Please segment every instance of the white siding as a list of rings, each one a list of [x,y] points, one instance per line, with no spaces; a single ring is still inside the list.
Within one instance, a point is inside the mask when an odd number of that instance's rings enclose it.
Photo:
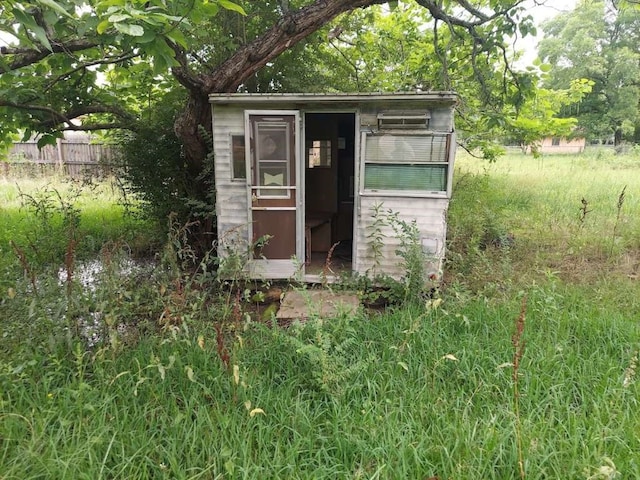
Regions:
[[[389,211],[398,212],[398,218],[406,222],[416,221],[427,260],[425,267],[426,274],[440,274],[444,254],[446,235],[446,214],[448,203],[447,198],[413,198],[362,196],[360,200],[360,207],[357,218],[357,256],[356,269],[359,274],[375,273],[386,274],[398,279],[404,275],[402,258],[395,253],[400,246],[400,240],[396,235],[393,229],[385,219]],[[374,205],[383,204],[379,210],[382,214],[382,218],[387,224],[381,228],[381,232],[384,236],[382,252],[377,259],[373,252],[371,235],[375,228]]]
[[[245,251],[248,240],[248,205],[246,180],[232,180],[232,158],[231,135],[244,135],[244,109],[237,106],[224,106],[214,105],[213,133],[215,164],[215,174],[217,195],[216,202],[216,209],[219,241],[220,245],[219,253],[222,257],[226,256],[226,249],[235,245],[241,251]]]
[[[431,117],[429,123],[429,129],[435,131],[449,132],[453,131],[453,111],[452,107],[443,107],[441,108],[436,108],[431,110]]]
[[[420,234],[420,238],[426,258],[425,271],[427,275],[437,274],[440,278],[445,251],[446,235],[446,214],[449,202],[447,198],[403,197],[401,193],[397,196],[390,196],[387,191],[386,195],[365,194],[360,196],[355,218],[356,226],[356,257],[353,268],[360,274],[386,274],[398,279],[404,275],[403,258],[396,253],[402,243],[389,223],[380,229],[384,237],[384,245],[378,259],[373,251],[371,235],[374,229],[374,206],[381,204],[380,211],[385,218],[389,211],[397,213],[399,219],[409,223],[415,220]],[[416,104],[405,108],[409,112],[413,106],[418,112],[427,109],[430,113],[429,130],[448,133],[453,131],[453,106]],[[361,131],[368,132],[377,128],[376,111],[361,115]],[[453,171],[453,160],[455,148],[455,141],[453,137],[450,170]]]

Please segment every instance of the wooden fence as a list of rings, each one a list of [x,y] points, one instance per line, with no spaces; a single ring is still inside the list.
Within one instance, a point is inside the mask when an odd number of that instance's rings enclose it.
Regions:
[[[9,174],[13,171],[40,173],[62,173],[74,177],[109,175],[112,171],[115,155],[115,149],[108,145],[90,143],[88,139],[82,138],[78,139],[59,139],[56,145],[48,145],[41,149],[38,149],[36,140],[32,140],[25,142],[14,143],[8,154],[8,162],[0,162],[0,166],[4,171],[4,175]]]

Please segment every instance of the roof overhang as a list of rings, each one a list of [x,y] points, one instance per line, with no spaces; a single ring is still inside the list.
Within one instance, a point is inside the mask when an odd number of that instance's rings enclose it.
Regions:
[[[412,101],[424,101],[442,104],[457,104],[458,97],[455,92],[447,91],[431,91],[427,92],[368,93],[333,93],[329,94],[323,93],[215,93],[209,95],[209,102],[213,104],[248,104],[289,103],[338,104],[346,102],[353,103],[366,103]]]

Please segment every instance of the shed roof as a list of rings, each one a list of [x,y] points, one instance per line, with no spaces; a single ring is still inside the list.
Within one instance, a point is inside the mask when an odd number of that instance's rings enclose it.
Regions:
[[[406,92],[384,93],[380,92],[354,93],[216,93],[208,95],[210,103],[222,104],[239,103],[280,103],[287,102],[325,104],[344,102],[351,102],[370,103],[384,101],[400,101],[404,100],[411,101],[422,100],[435,101],[439,103],[453,104],[457,102],[457,93],[450,91],[436,91],[416,92]]]

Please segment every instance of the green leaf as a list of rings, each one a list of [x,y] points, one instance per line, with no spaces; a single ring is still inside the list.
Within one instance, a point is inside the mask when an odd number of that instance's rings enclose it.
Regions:
[[[174,29],[167,34],[167,37],[179,45],[186,49],[188,48],[188,44],[186,39],[181,31],[177,29]]]
[[[114,23],[114,27],[119,31],[124,34],[136,37],[142,37],[144,34],[144,28],[139,25],[134,25],[123,23]]]
[[[39,4],[49,8],[61,14],[70,18],[73,18],[63,7],[52,0],[36,0]]]
[[[112,23],[116,23],[126,21],[124,20],[129,20],[132,18],[131,15],[121,13],[117,13],[110,16],[109,15],[108,21]]]
[[[100,22],[96,28],[97,33],[99,34],[103,34],[108,29],[111,24],[108,20],[104,20]]]
[[[102,0],[104,1],[100,2],[96,5],[96,8],[107,8],[120,7],[124,6],[125,2],[122,0]]]
[[[138,38],[137,42],[141,44],[144,44],[149,43],[155,40],[157,35],[156,34],[153,30],[147,29],[145,31],[143,36],[139,37]]]
[[[235,11],[243,15],[247,15],[243,8],[239,5],[229,0],[218,0],[218,4],[223,8],[227,9],[228,10]]]
[[[206,17],[211,17],[216,16],[219,11],[219,8],[217,4],[207,3],[205,3],[197,10],[202,12]],[[196,23],[202,20],[197,15],[193,17],[193,19]]]
[[[55,136],[51,134],[45,133],[38,139],[37,144],[38,149],[42,149],[43,148],[47,145],[56,145],[56,136]]]
[[[43,28],[36,24],[35,20],[31,17],[27,15],[20,9],[14,8],[12,11],[15,17],[26,29],[31,31],[36,37],[40,43],[44,46],[50,51],[53,51],[50,43]]]

